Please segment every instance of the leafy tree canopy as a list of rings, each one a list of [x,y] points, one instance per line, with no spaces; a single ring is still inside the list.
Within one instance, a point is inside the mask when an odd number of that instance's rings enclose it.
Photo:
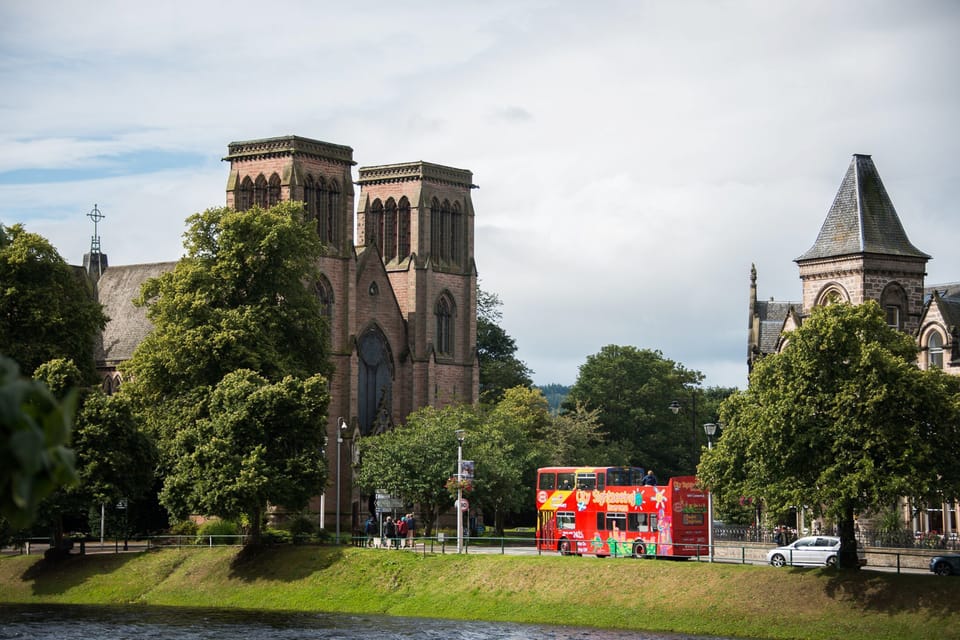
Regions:
[[[75,397],[71,396],[59,402],[42,382],[21,377],[18,367],[11,359],[0,356],[0,518],[7,520],[13,530],[28,526],[33,520],[41,500],[61,486],[75,483],[74,452],[68,447]]]
[[[368,492],[384,493],[403,500],[406,505],[420,505],[428,536],[438,515],[454,506],[445,484],[456,473],[457,445],[456,431],[462,429],[468,432],[475,430],[478,419],[473,407],[459,405],[440,409],[425,407],[408,416],[406,424],[382,434],[362,439],[360,443],[361,464],[355,476],[357,484]]]
[[[702,373],[686,369],[681,365],[663,357],[662,352],[629,346],[607,345],[598,354],[590,355],[580,368],[578,377],[563,405],[564,411],[595,411],[603,432],[603,442],[593,450],[595,464],[621,464],[642,465],[655,470],[662,478],[693,473],[700,451],[699,426],[672,413],[668,407],[673,400],[689,398],[691,391],[702,379]]]
[[[531,371],[526,364],[516,357],[517,346],[515,340],[498,324],[502,318],[501,308],[502,303],[496,294],[483,291],[478,287],[477,349],[480,368],[480,390],[482,401],[489,403],[496,403],[507,389],[518,386],[532,387]]]
[[[323,250],[313,226],[304,219],[302,202],[285,202],[266,210],[256,207],[239,212],[229,208],[214,208],[187,218],[186,254],[173,270],[143,284],[139,304],[145,305],[154,330],[139,345],[123,369],[129,381],[122,390],[136,400],[147,415],[150,429],[167,441],[183,422],[197,419],[207,393],[232,371],[249,369],[275,382],[290,374],[300,378],[330,373],[328,330],[314,287],[318,277],[316,263]]]
[[[170,447],[173,461],[163,487],[160,499],[175,517],[183,519],[194,513],[210,514],[230,519],[247,517],[254,542],[258,541],[262,514],[269,503],[296,510],[305,506],[310,497],[320,492],[326,481],[327,472],[324,454],[326,413],[329,401],[326,378],[318,375],[302,380],[289,376],[275,383],[250,370],[240,370],[226,375],[211,392],[206,417],[183,424]]]
[[[887,326],[879,305],[872,301],[861,305],[837,304],[816,308],[798,329],[787,335],[788,344],[781,353],[763,358],[752,371],[748,389],[729,398],[722,407],[723,435],[700,464],[700,476],[722,499],[733,500],[735,495],[762,498],[770,510],[779,510],[792,505],[805,505],[822,510],[839,521],[842,541],[841,565],[855,565],[853,514],[864,509],[892,503],[899,495],[925,499],[941,490],[960,496],[960,470],[955,463],[960,453],[959,380],[938,371],[920,371],[915,364],[916,346],[912,337]]]
[[[24,373],[31,375],[40,364],[56,358],[65,358],[74,360],[87,382],[93,382],[95,377],[93,352],[95,337],[104,327],[107,320],[100,304],[96,302],[89,282],[81,270],[69,266],[48,241],[41,236],[26,231],[21,224],[8,227],[0,225],[0,350],[19,364]]]

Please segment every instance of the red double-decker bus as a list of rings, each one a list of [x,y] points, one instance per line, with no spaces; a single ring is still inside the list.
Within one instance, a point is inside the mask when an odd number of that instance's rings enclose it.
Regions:
[[[537,545],[539,549],[579,555],[687,558],[709,554],[707,491],[700,489],[694,476],[673,477],[663,486],[642,486],[643,469],[636,467],[546,467],[538,469],[536,499],[538,513],[537,526]]]

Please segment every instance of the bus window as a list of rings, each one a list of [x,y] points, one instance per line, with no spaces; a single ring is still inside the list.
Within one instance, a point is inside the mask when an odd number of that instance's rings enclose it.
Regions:
[[[578,473],[576,476],[576,488],[583,490],[592,490],[596,489],[597,482],[596,481],[596,474],[592,473]]]
[[[602,472],[596,473],[597,483],[597,487],[596,485],[597,490],[601,491],[605,490],[605,480],[606,474]]]
[[[557,512],[556,517],[557,527],[558,529],[571,530],[576,528],[575,519],[575,512]]]
[[[629,531],[651,531],[656,529],[656,516],[644,513],[630,513],[627,525]]]
[[[621,512],[612,512],[606,514],[606,529],[611,530],[626,531],[626,514]]]
[[[605,513],[601,512],[597,512],[596,515],[597,516],[596,521],[596,527],[598,531],[604,530],[605,526]]]
[[[607,484],[610,486],[630,486],[630,470],[622,468],[611,468],[607,470]]]
[[[539,477],[539,490],[551,490],[555,489],[556,485],[556,475],[553,473],[541,473]]]
[[[639,486],[643,485],[643,478],[645,474],[645,470],[638,468],[633,468],[631,471],[631,477],[630,486]]]
[[[574,487],[574,473],[570,472],[571,473],[558,473],[558,488],[561,490],[572,490]]]

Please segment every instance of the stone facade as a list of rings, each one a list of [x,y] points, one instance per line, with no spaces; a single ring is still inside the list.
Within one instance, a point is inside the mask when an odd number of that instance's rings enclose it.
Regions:
[[[330,486],[311,506],[325,524],[334,519],[339,501],[342,531],[356,529],[373,502],[353,489],[352,468],[358,439],[394,427],[420,407],[477,402],[479,394],[479,370],[476,349],[476,269],[474,257],[474,211],[471,196],[472,172],[423,162],[359,168],[359,209],[354,217],[353,150],[349,147],[293,136],[230,143],[225,161],[230,163],[226,189],[226,205],[242,210],[257,204],[265,207],[290,199],[304,202],[328,251],[319,264],[321,276],[315,287],[330,324],[331,357],[334,367],[327,431]],[[99,277],[98,295],[112,320],[102,334],[96,361],[106,387],[113,390],[122,382],[117,369],[151,328],[142,310],[130,304],[143,281],[175,267],[173,262],[154,265],[111,266]],[[335,499],[338,474],[342,495]]]

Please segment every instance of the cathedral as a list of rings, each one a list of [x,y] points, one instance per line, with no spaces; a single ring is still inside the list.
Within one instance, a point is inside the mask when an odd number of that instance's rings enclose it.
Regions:
[[[330,382],[331,397],[327,428],[330,486],[310,507],[323,525],[338,516],[344,530],[357,529],[366,512],[375,510],[374,496],[361,496],[351,482],[359,439],[392,428],[417,408],[477,402],[479,393],[479,371],[476,347],[477,275],[474,257],[474,211],[470,191],[475,188],[470,171],[421,161],[359,168],[356,181],[352,148],[297,136],[287,136],[230,143],[224,161],[229,163],[225,204],[241,211],[256,205],[268,207],[286,200],[302,200],[327,251],[319,263],[321,278],[313,286],[329,321],[331,358],[334,369]],[[144,281],[174,268],[175,262],[107,267],[106,255],[94,250],[84,258],[84,268],[96,284],[96,294],[110,320],[100,338],[94,357],[105,388],[110,393],[123,383],[119,367],[151,329],[144,310],[131,304]]]
[[[952,374],[960,374],[960,283],[925,285],[926,264],[931,257],[910,242],[870,155],[855,154],[813,246],[796,259],[802,284],[801,301],[758,301],[756,268],[751,266],[747,360],[750,371],[758,358],[780,351],[784,345],[784,334],[800,325],[813,307],[838,301],[859,304],[867,300],[876,300],[883,310],[888,324],[915,337],[919,348],[918,365],[922,368],[938,368]],[[905,521],[911,523],[914,530],[957,534],[960,521],[960,507],[955,503],[921,511],[903,505]]]

